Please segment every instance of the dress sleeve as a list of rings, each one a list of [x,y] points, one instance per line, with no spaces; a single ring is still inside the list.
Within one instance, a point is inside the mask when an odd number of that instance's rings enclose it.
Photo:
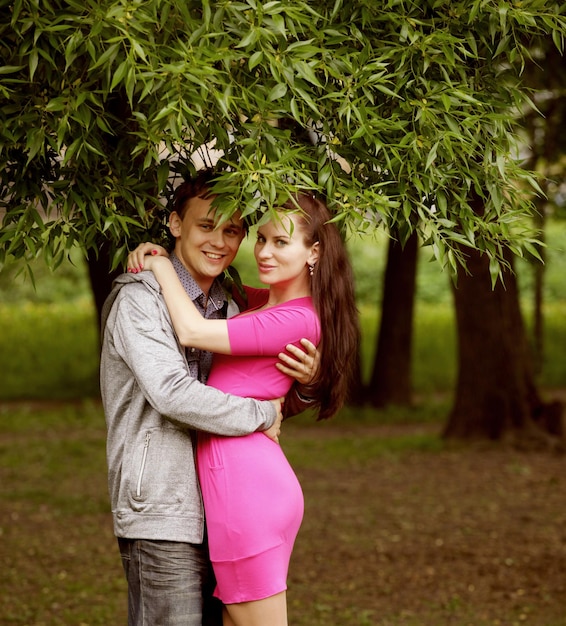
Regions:
[[[229,339],[232,354],[243,356],[263,356],[270,355],[274,356],[283,351],[286,345],[290,343],[298,345],[301,338],[306,338],[316,345],[320,342],[320,323],[314,310],[308,307],[300,306],[291,307],[276,307],[229,319],[228,324]]]

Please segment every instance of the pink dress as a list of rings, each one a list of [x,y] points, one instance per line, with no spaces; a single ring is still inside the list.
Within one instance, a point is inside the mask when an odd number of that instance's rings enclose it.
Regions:
[[[280,446],[261,432],[242,437],[223,437],[199,432],[198,455],[198,470],[205,508],[210,554],[217,582],[215,595],[227,604],[263,599],[285,590],[291,551],[302,520],[304,503],[300,485]],[[289,342],[298,345],[300,338],[306,337],[317,346],[320,338],[320,323],[309,296],[263,310],[244,314],[227,321],[232,355],[215,355],[208,384],[228,393],[264,400],[284,397],[293,381],[276,368],[277,356]]]

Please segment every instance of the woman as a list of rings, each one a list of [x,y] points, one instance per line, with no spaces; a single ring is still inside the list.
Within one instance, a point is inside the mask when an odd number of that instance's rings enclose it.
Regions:
[[[289,342],[297,344],[303,336],[320,347],[320,368],[309,393],[321,419],[331,417],[344,402],[357,354],[358,331],[352,274],[345,247],[325,205],[310,195],[299,194],[276,212],[278,217],[258,227],[255,253],[260,280],[270,288],[267,302],[236,317],[228,320],[206,320],[199,314],[182,287],[170,262],[164,256],[146,257],[144,268],[152,270],[159,282],[179,339],[183,345],[211,350],[216,353],[208,384],[230,393],[262,399],[272,399],[285,396],[293,381],[275,368],[277,356]],[[230,438],[199,434],[198,465],[208,529],[210,554],[217,580],[216,594],[225,605],[224,626],[287,626],[286,581],[290,555],[303,515],[303,498],[300,486],[280,447],[261,432],[246,437]]]

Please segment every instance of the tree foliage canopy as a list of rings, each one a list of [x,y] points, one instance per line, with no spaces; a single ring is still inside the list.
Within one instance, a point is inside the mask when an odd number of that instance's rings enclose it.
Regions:
[[[507,243],[517,252],[530,241],[515,228],[529,211],[531,191],[538,189],[534,177],[520,167],[516,149],[516,114],[529,104],[528,92],[521,86],[521,72],[539,42],[549,39],[562,52],[566,32],[566,11],[561,3],[544,0],[361,0],[357,2],[288,0],[0,0],[0,211],[5,210],[0,238],[0,262],[41,254],[55,267],[77,243],[85,249],[97,248],[102,237],[112,244],[115,265],[123,258],[130,239],[151,236],[162,219],[161,199],[169,194],[172,175],[184,175],[192,170],[191,156],[199,152],[206,162],[211,144],[219,155],[217,192],[220,210],[230,213],[238,209],[255,220],[299,186],[325,195],[338,220],[353,229],[368,229],[380,224],[406,237],[416,228],[442,262],[456,268],[461,243],[484,250],[492,257],[494,273]],[[473,210],[472,197],[481,198],[483,211]]]
[[[528,110],[522,120],[522,125],[526,135],[525,143],[529,145],[529,166],[542,174],[541,185],[547,196],[536,198],[539,209],[544,214],[548,213],[566,219],[566,206],[564,202],[566,191],[566,57],[561,55],[549,40],[536,49],[532,62],[528,63],[522,76],[523,80],[533,91],[533,98],[536,108]]]

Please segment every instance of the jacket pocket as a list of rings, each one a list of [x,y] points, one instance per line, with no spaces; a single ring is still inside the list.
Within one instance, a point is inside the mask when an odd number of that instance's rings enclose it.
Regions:
[[[169,505],[186,501],[197,488],[196,473],[192,441],[190,433],[171,428],[164,427],[151,429],[142,434],[136,445],[135,460],[132,466],[133,475],[130,482],[131,496],[140,506],[148,504],[163,505]]]
[[[140,498],[142,494],[142,484],[144,472],[147,460],[148,453],[151,436],[151,434],[148,430],[145,437],[145,442],[143,448],[142,455],[136,486],[136,497]]]

